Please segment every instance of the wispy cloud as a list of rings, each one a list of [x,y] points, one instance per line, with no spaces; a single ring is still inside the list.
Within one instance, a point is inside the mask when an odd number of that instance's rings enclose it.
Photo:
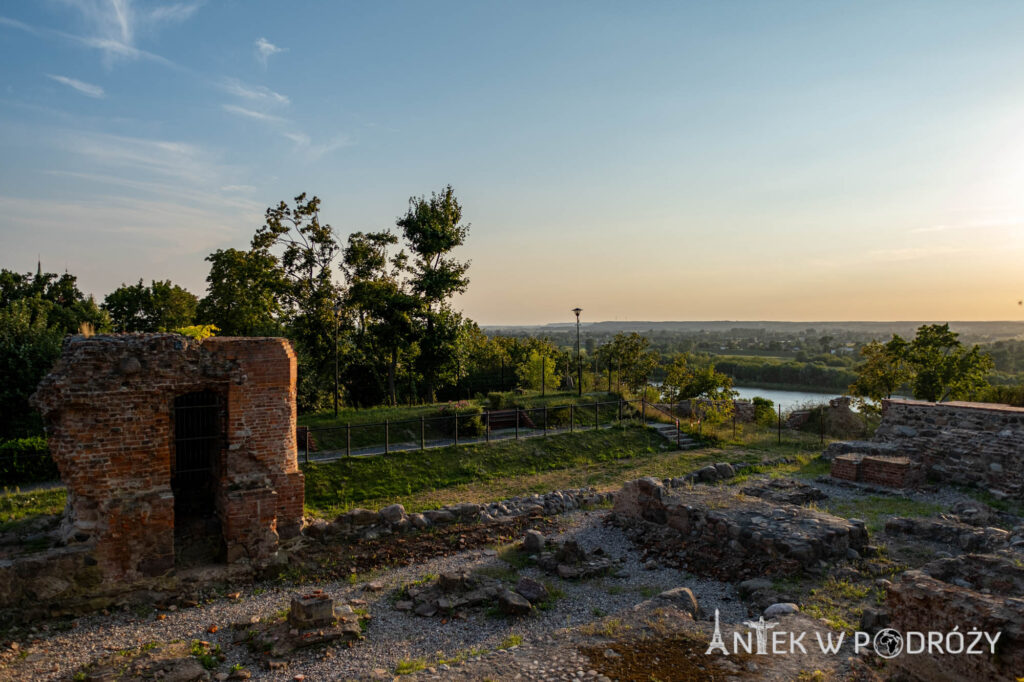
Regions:
[[[283,119],[280,117],[234,105],[226,104],[221,107],[227,112],[257,120],[268,122],[277,123],[283,122]]]
[[[281,105],[286,106],[290,104],[290,99],[286,96],[263,86],[255,86],[243,83],[237,79],[227,79],[222,83],[222,88],[229,94],[252,101],[276,105]]]
[[[81,93],[94,98],[103,98],[105,94],[104,89],[100,86],[91,84],[69,77],[59,75],[47,74],[48,78],[67,86]]]
[[[103,53],[105,62],[109,65],[119,58],[132,59],[144,58],[170,65],[169,60],[139,48],[136,44],[139,36],[154,33],[168,25],[182,22],[191,17],[200,6],[200,2],[180,2],[141,6],[133,0],[61,0],[62,3],[75,11],[84,25],[83,34],[74,34],[47,28],[38,28],[10,20],[1,22],[38,35],[56,37],[99,50]]]
[[[312,141],[309,136],[300,132],[286,132],[282,135],[300,147],[308,147]]]
[[[309,136],[304,133],[298,132],[285,132],[284,136],[294,142],[298,151],[306,158],[310,160],[317,160],[337,150],[352,145],[351,139],[347,135],[341,134],[335,136],[326,142],[314,144]]]
[[[114,169],[130,177],[143,180],[150,176],[186,181],[191,186],[218,186],[223,183],[220,177],[223,171],[210,153],[195,145],[174,141],[131,137],[92,132],[68,131],[53,134],[53,143],[73,153],[88,158],[88,166],[94,173],[97,168]]]
[[[260,37],[255,43],[257,60],[266,68],[269,58],[275,54],[286,51],[288,49],[277,46],[270,42],[264,37]]]

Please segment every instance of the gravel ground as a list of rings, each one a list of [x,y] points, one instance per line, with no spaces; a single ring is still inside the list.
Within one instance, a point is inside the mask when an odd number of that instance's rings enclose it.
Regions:
[[[664,590],[679,586],[690,587],[707,614],[719,608],[723,622],[740,620],[748,615],[731,585],[691,576],[674,569],[647,570],[641,565],[634,547],[619,529],[603,524],[608,511],[572,512],[561,517],[564,529],[559,538],[575,537],[588,552],[600,547],[613,558],[626,557],[622,566],[630,577],[608,577],[576,582],[543,576],[536,568],[523,569],[520,574],[549,580],[566,592],[552,609],[518,620],[489,617],[479,609],[470,610],[468,620],[453,619],[443,625],[439,618],[424,619],[392,609],[390,591],[424,576],[462,567],[507,566],[490,552],[478,549],[383,572],[375,577],[386,589],[372,593],[365,584],[331,583],[318,586],[338,600],[364,600],[372,618],[364,639],[350,648],[338,647],[298,653],[286,671],[266,671],[255,665],[244,646],[232,645],[230,623],[246,621],[255,614],[265,619],[287,608],[291,595],[305,590],[296,587],[262,586],[244,588],[240,599],[222,599],[195,607],[164,613],[165,620],[157,620],[155,612],[141,617],[126,611],[80,618],[73,629],[58,633],[41,632],[39,639],[19,642],[25,657],[6,671],[0,668],[0,677],[16,672],[14,679],[61,679],[102,655],[152,642],[198,639],[221,645],[228,658],[217,671],[227,671],[233,663],[243,663],[253,674],[253,679],[290,680],[302,673],[307,680],[364,679],[375,671],[392,673],[401,660],[453,658],[472,649],[494,650],[510,635],[519,635],[525,644],[542,641],[557,629],[584,624],[627,609]],[[210,626],[217,625],[217,633],[207,633]]]

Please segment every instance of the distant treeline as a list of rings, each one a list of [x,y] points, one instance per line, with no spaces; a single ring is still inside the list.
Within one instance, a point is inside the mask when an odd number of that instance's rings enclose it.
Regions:
[[[831,367],[818,362],[779,361],[756,357],[742,358],[733,357],[725,358],[719,357],[715,359],[715,369],[731,377],[736,385],[748,385],[755,384],[794,388],[810,388],[825,389],[842,393],[855,381],[857,374],[850,369],[843,367]]]

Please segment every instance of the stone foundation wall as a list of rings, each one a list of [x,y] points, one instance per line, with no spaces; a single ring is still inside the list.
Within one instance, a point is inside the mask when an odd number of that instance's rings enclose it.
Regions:
[[[807,508],[789,504],[777,505],[757,499],[742,498],[729,491],[705,486],[682,487],[672,490],[651,477],[627,483],[615,497],[613,518],[640,544],[666,564],[732,581],[767,575],[819,570],[819,562],[847,559],[851,549],[860,552],[869,539],[863,523],[839,518]]]
[[[888,662],[915,680],[942,681],[1016,679],[1024,669],[1024,600],[1014,597],[1024,591],[1024,571],[1009,558],[995,555],[967,555],[959,557],[934,561],[917,570],[908,571],[888,589],[887,601],[891,616],[890,626],[900,632],[951,632],[956,628],[963,634],[968,644],[973,640],[968,634],[973,630],[994,634],[1000,632],[995,656],[989,655],[987,643],[982,639],[986,654],[903,654]]]
[[[909,458],[912,468],[921,468],[921,474],[948,482],[985,488],[998,495],[1024,499],[1024,409],[997,404],[956,402],[937,403],[903,400],[884,400],[883,405],[883,420],[871,442],[833,443],[826,452],[826,457],[853,452],[875,455],[891,455]],[[898,477],[898,472],[894,470],[880,475]]]

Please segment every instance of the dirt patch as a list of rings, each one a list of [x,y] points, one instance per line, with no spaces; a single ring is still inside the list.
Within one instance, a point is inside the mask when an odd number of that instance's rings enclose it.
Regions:
[[[605,647],[596,646],[580,649],[593,661],[596,671],[610,678],[624,680],[674,680],[680,682],[713,682],[721,680],[754,679],[754,675],[744,669],[744,663],[748,656],[734,656],[727,658],[720,655],[705,656],[709,639],[696,635],[678,634],[665,638],[613,643]]]

